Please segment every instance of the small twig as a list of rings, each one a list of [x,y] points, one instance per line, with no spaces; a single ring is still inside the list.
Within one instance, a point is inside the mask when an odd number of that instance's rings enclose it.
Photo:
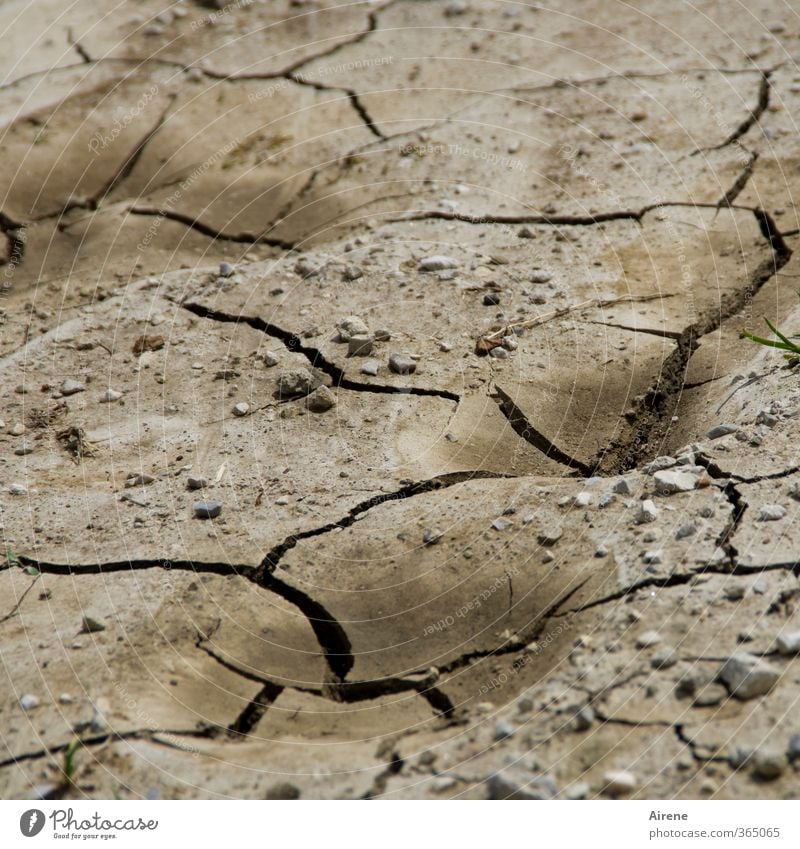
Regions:
[[[538,326],[556,318],[590,307],[605,307],[628,302],[644,302],[672,297],[674,293],[640,296],[626,296],[610,299],[592,299],[573,305],[561,308],[527,319],[510,322],[500,329],[484,336],[480,337],[476,345],[476,354],[486,354],[490,350],[500,344],[499,340],[513,330]]]
[[[9,613],[0,618],[0,624],[5,622],[17,614],[23,601],[27,595],[32,589],[41,576],[42,575],[37,575],[20,597]]]

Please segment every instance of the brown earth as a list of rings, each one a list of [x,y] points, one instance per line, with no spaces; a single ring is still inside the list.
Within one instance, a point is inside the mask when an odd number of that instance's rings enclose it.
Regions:
[[[0,512],[5,558],[0,577],[0,797],[99,798],[510,798],[792,798],[800,765],[800,699],[798,374],[778,351],[743,340],[741,330],[800,329],[795,245],[800,223],[791,188],[797,181],[800,21],[785,3],[444,2],[111,2],[13,1],[2,6],[0,224],[5,239],[0,344]],[[366,356],[352,353],[341,324],[355,316],[370,337]],[[722,669],[731,658],[756,667],[740,688]],[[222,503],[217,518],[197,518],[201,501]],[[296,394],[278,390],[298,373],[310,384]],[[388,364],[398,354],[412,363],[399,373]]]

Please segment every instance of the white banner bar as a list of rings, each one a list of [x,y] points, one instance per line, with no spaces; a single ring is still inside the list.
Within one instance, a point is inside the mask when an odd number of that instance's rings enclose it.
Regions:
[[[445,802],[345,802],[323,801],[290,802],[216,801],[128,801],[0,802],[0,847],[17,847],[88,842],[123,847],[191,847],[195,849],[226,849],[252,840],[265,847],[318,846],[328,849],[408,849],[409,845],[434,846],[438,843],[459,849],[519,844],[526,846],[583,846],[640,849],[644,847],[800,847],[800,806],[797,802],[741,801],[652,803],[635,801],[529,802],[511,803],[463,802],[444,808]]]

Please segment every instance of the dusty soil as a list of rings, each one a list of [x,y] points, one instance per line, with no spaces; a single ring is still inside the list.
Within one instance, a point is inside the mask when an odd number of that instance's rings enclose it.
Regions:
[[[0,794],[4,797],[301,798],[785,798],[795,795],[800,758],[800,530],[800,464],[797,447],[800,377],[779,352],[742,339],[743,328],[770,334],[763,319],[800,332],[796,256],[800,21],[784,2],[475,2],[153,2],[9,2],[3,5],[1,227],[5,240],[1,340],[0,513],[4,545],[0,587]],[[479,357],[476,341],[505,339]]]

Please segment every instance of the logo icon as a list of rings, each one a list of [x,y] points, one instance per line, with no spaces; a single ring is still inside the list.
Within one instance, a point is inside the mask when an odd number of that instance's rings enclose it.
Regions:
[[[45,815],[41,810],[35,809],[30,809],[22,814],[20,821],[20,830],[24,836],[31,837],[38,835],[44,827],[45,821]]]

